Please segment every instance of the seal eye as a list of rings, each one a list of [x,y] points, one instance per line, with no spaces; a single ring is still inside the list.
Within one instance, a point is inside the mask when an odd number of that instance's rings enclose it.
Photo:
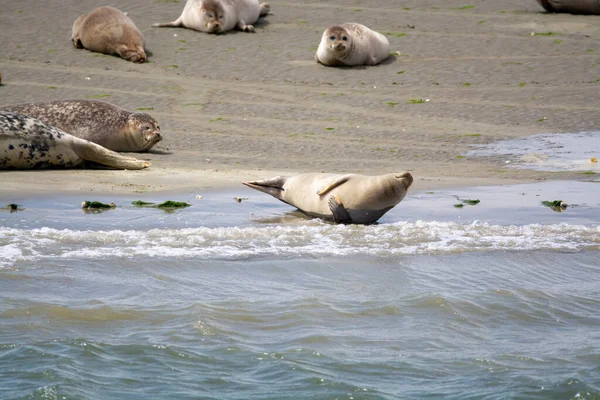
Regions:
[[[345,36],[343,36],[342,39],[343,41],[347,41],[347,37]]]
[[[213,18],[213,14],[211,13],[209,13],[207,14],[208,18]]]
[[[333,41],[334,39],[335,41],[335,36],[332,35],[332,37],[331,35],[329,39]]]

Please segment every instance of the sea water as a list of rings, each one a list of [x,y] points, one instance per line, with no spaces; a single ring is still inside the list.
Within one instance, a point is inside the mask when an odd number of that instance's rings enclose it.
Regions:
[[[4,193],[1,198],[20,205],[21,212],[0,211],[0,399],[310,399],[599,399],[600,394],[600,182],[586,181],[411,192],[404,201],[372,226],[337,225],[306,217],[269,196],[246,189],[213,193],[147,194],[140,197],[104,195],[88,199],[77,196],[12,197]],[[141,199],[147,201],[180,200],[190,202],[191,207],[170,212],[132,206],[131,201]],[[114,201],[118,208],[92,214],[79,208],[82,200]],[[560,213],[540,202],[561,199],[569,206]],[[466,199],[479,199],[480,204],[453,207]]]

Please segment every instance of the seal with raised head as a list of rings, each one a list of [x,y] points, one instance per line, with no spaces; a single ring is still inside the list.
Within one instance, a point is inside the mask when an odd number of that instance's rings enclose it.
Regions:
[[[95,143],[114,151],[123,152],[144,152],[148,150],[162,139],[158,122],[148,114],[139,112],[133,113],[111,104],[95,100],[57,100],[48,102],[32,103],[0,107],[0,111],[16,113],[38,119],[47,124],[58,128],[72,135]]]
[[[327,66],[347,66],[374,65],[378,64],[389,57],[389,41],[384,35],[358,23],[346,23],[341,25],[331,26],[325,30],[315,56],[315,61]]]
[[[268,3],[259,3],[259,0],[187,0],[182,13],[179,18],[174,21],[166,23],[156,23],[151,25],[154,27],[182,27],[208,33],[220,33],[235,29],[247,32],[255,32],[253,24],[261,17],[265,16],[270,12],[270,7]]]
[[[30,169],[53,168],[72,168],[85,166],[90,162],[104,166],[119,169],[142,169],[151,166],[150,162],[123,155],[86,140],[81,139],[31,117],[0,111],[0,169]]]
[[[85,48],[91,51],[112,55],[116,55],[126,60],[136,63],[142,63],[146,61],[147,57],[145,50],[145,41],[143,35],[130,18],[123,12],[115,8],[108,6],[104,6],[95,9],[89,13],[81,15],[74,23],[73,27],[71,40],[76,48]]]
[[[590,14],[600,15],[600,0],[536,0],[546,11],[554,13]]]
[[[334,221],[339,223],[372,224],[382,217],[389,210],[402,201],[413,181],[412,175],[407,172],[403,172],[374,176],[367,176],[355,174],[340,175],[336,174],[312,173],[301,174],[290,177],[276,177],[263,180],[243,182],[246,186],[271,195],[280,200],[297,208],[304,213],[311,216]]]

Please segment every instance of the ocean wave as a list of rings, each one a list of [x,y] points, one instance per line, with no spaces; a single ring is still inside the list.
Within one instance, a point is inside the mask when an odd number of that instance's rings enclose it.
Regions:
[[[538,224],[504,226],[478,222],[463,224],[452,222],[420,221],[368,226],[334,225],[316,221],[305,225],[289,226],[234,227],[136,230],[80,230],[47,228],[31,229],[0,228],[0,267],[7,267],[17,262],[48,258],[102,259],[144,257],[170,257],[220,259],[230,260],[274,256],[281,258],[366,255],[371,256],[384,256],[422,254],[439,254],[484,251],[516,251],[545,250],[576,251],[600,248],[600,226],[571,225],[566,223],[547,225]]]

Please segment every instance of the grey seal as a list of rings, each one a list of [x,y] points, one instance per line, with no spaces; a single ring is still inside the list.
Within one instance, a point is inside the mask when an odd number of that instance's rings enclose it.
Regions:
[[[39,120],[47,124],[58,128],[76,137],[90,141],[114,151],[123,152],[146,152],[162,139],[160,127],[155,119],[146,113],[133,113],[112,104],[95,100],[57,100],[47,102],[31,103],[0,107],[0,111],[22,114]]]
[[[307,215],[340,223],[371,224],[377,221],[388,211],[402,201],[413,181],[412,175],[408,172],[403,172],[372,176],[367,176],[355,174],[347,174],[343,175],[319,173],[308,173],[287,177],[276,177],[257,181],[241,182],[246,186],[268,194],[284,202],[297,208]]]
[[[208,33],[220,33],[236,29],[247,32],[254,32],[255,30],[253,25],[259,18],[267,15],[270,11],[270,7],[268,3],[261,3],[257,0],[187,0],[182,13],[179,18],[172,22],[151,24],[154,27],[182,27]]]
[[[79,16],[73,26],[71,39],[75,48],[85,48],[91,51],[112,55],[116,55],[126,60],[136,63],[142,63],[146,61],[147,57],[145,50],[145,41],[143,35],[130,18],[123,12],[115,8],[108,6],[103,6],[95,9],[89,13]]]
[[[554,13],[590,14],[600,15],[600,0],[536,0],[546,11]]]
[[[0,111],[0,169],[30,169],[53,168],[72,168],[85,166],[88,161],[116,169],[142,169],[151,166],[150,162],[122,155],[107,149],[92,142],[75,137],[57,128],[48,125],[36,119],[22,115]]]
[[[323,34],[315,56],[317,62],[327,66],[346,66],[375,65],[389,57],[389,41],[384,35],[358,23],[346,23],[341,25],[332,26],[326,29]]]

